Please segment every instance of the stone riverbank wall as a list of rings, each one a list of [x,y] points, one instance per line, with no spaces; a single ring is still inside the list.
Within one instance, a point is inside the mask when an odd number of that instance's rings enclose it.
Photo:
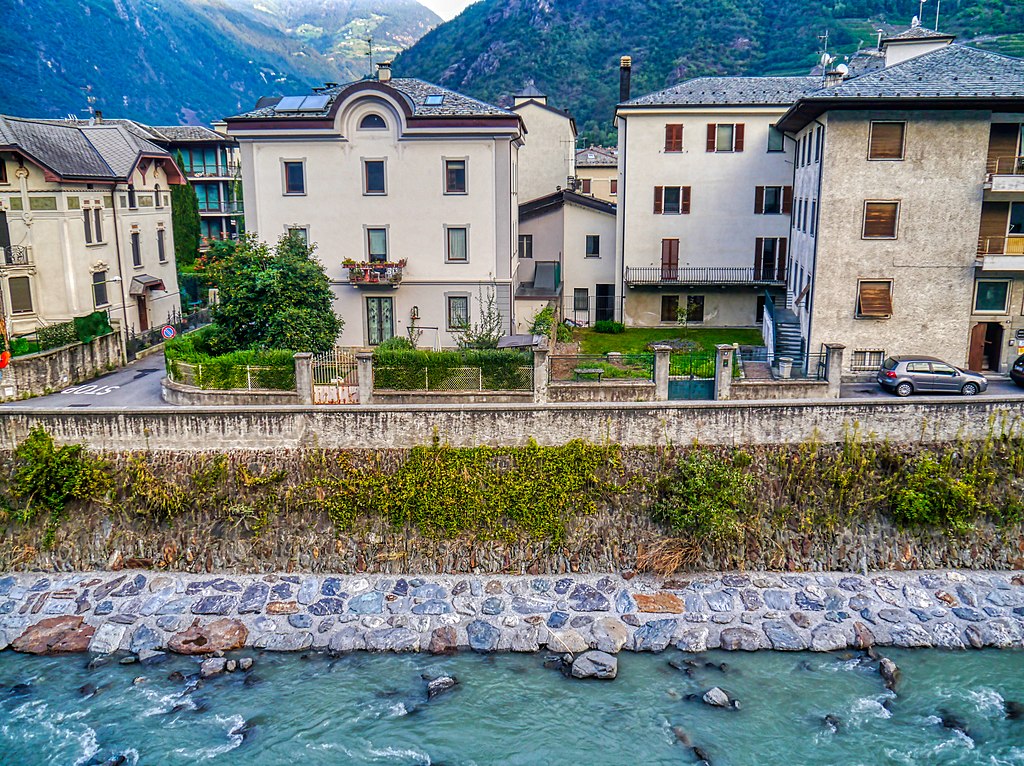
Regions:
[[[994,432],[1019,434],[1024,417],[1024,398],[986,396],[965,400],[959,397],[791,402],[722,402],[514,404],[419,405],[314,407],[174,408],[126,411],[91,409],[87,411],[0,411],[0,437],[10,449],[27,436],[31,427],[42,426],[60,443],[81,443],[100,450],[198,450],[326,448],[355,449],[407,448],[439,441],[454,446],[525,446],[531,439],[542,445],[558,445],[574,439],[630,446],[706,444],[713,445],[752,445],[793,444],[811,440],[838,444],[854,428],[865,438],[900,443],[947,442],[959,439],[980,440]]]
[[[395,651],[547,651],[576,653],[591,647],[605,651],[661,651],[673,645],[684,651],[777,649],[827,651],[876,646],[962,648],[1024,647],[1024,572],[1001,573],[948,571],[919,572],[701,575],[671,580],[640,576],[628,580],[615,576],[520,577],[398,576],[173,576],[134,571],[63,574],[17,574],[0,577],[0,647],[35,653],[90,651],[96,653],[129,652],[146,658],[166,648],[182,654],[206,655],[248,646],[268,650]]]

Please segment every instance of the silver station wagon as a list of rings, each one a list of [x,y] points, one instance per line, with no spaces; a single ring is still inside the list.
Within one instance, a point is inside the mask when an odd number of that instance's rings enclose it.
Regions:
[[[883,389],[902,397],[908,396],[913,393],[958,393],[968,397],[986,391],[988,383],[987,379],[979,373],[958,368],[934,357],[922,356],[892,356],[885,359],[877,373],[876,380]]]

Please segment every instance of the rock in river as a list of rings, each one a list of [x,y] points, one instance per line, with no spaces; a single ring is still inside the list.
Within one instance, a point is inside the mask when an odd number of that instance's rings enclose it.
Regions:
[[[15,651],[43,655],[86,651],[95,632],[93,626],[86,624],[81,616],[64,616],[44,619],[24,631],[11,645]]]
[[[707,704],[711,706],[724,708],[739,709],[740,705],[739,701],[732,698],[726,691],[719,687],[712,687],[702,696],[702,700]]]
[[[615,679],[617,673],[617,658],[603,651],[591,650],[580,655],[572,662],[571,675],[575,678]]]
[[[443,675],[432,679],[425,677],[428,681],[427,688],[427,694],[428,700],[432,699],[454,688],[458,685],[458,680],[452,676]]]
[[[168,648],[175,653],[189,655],[209,654],[241,648],[245,645],[248,635],[248,631],[244,624],[234,619],[218,619],[204,626],[199,625],[198,621],[187,629],[172,636],[168,643]]]

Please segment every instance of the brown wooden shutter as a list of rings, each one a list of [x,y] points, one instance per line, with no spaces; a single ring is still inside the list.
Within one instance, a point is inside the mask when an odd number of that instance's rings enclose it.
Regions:
[[[667,124],[665,127],[665,152],[682,152],[683,124]]]
[[[867,202],[865,206],[863,229],[863,238],[892,238],[896,236],[899,204],[895,202]]]
[[[744,148],[744,123],[739,123],[734,125],[734,152],[742,152]]]
[[[663,214],[663,191],[664,187],[660,186],[656,186],[654,189],[654,214]]]
[[[690,214],[691,196],[691,187],[685,186],[680,188],[680,213],[685,214]]]
[[[991,126],[988,153],[988,172],[993,172],[1011,173],[1014,166],[1012,159],[1019,149],[1017,144],[1021,126],[1015,123],[993,123]]]
[[[764,214],[764,194],[765,186],[755,186],[755,201],[754,210],[755,214]]]
[[[757,237],[755,240],[755,251],[754,262],[755,280],[760,279],[763,263],[764,239],[763,237]]]
[[[787,268],[788,246],[788,239],[784,237],[778,240],[777,269],[776,280],[784,280]]]
[[[892,316],[891,283],[887,282],[861,282],[859,286],[858,307],[858,314],[863,317],[871,317],[880,318]]]
[[[583,194],[591,194],[591,183],[592,179],[588,178],[584,178],[582,181],[582,185],[581,190]]]
[[[1010,202],[1000,202],[984,201],[982,207],[979,234],[979,253],[1002,253],[1008,227],[1008,222]]]
[[[901,122],[871,122],[869,149],[869,159],[902,159],[903,155],[905,123]]]
[[[707,126],[707,131],[706,152],[716,152],[716,143],[717,125],[713,123],[709,123]]]
[[[793,194],[793,186],[785,186],[783,189],[782,207],[781,212],[784,214],[789,214],[792,212]]]

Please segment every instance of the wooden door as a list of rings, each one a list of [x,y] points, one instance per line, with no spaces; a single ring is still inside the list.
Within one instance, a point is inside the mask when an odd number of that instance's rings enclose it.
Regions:
[[[969,369],[975,371],[982,371],[985,358],[985,345],[987,329],[986,323],[977,323],[971,330],[971,334],[969,350],[968,365]]]
[[[679,252],[679,239],[662,239],[661,275],[662,281],[674,281],[678,279]]]
[[[144,332],[150,329],[148,314],[148,309],[146,299],[144,295],[136,296],[137,308],[139,323],[139,331]]]

